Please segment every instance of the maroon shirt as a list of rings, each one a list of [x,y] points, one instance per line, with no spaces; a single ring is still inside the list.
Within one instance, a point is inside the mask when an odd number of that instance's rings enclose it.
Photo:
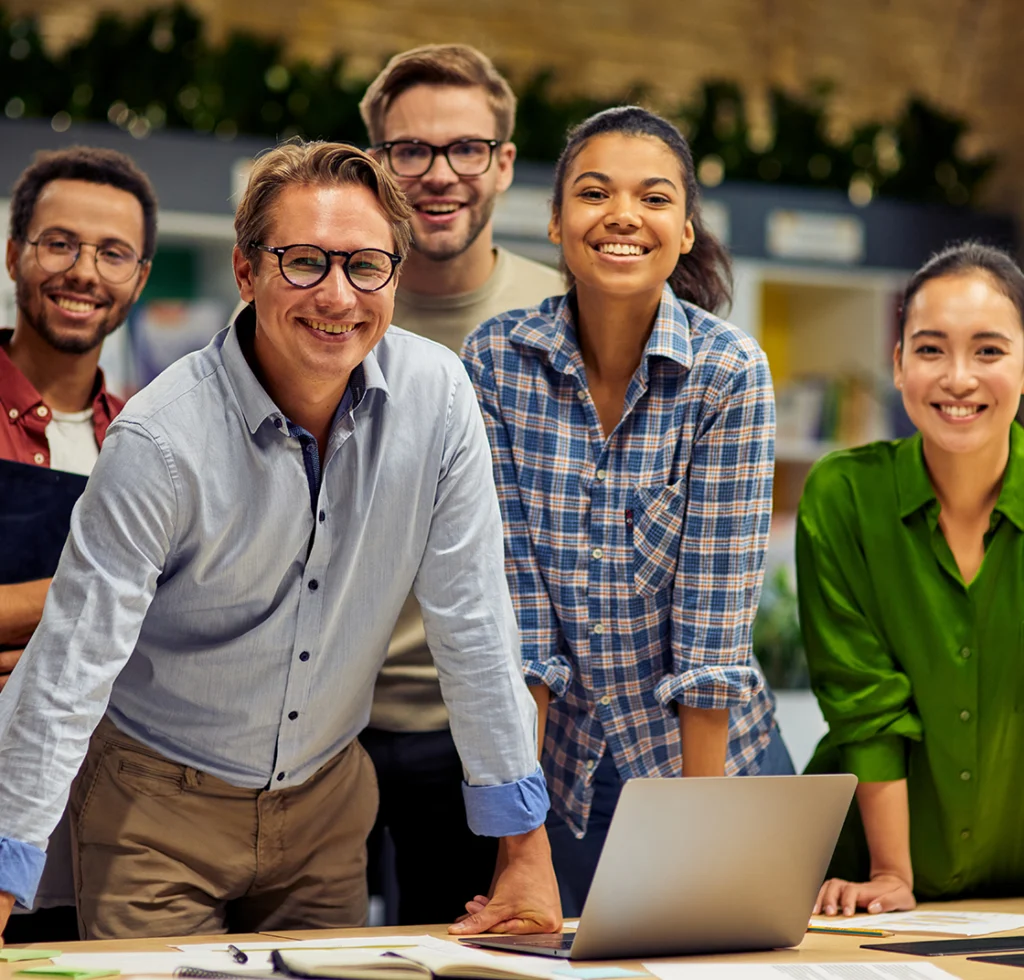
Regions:
[[[9,358],[6,348],[14,331],[0,329],[0,440],[0,458],[28,464],[50,467],[50,452],[44,430],[51,419],[51,410],[36,390]],[[101,446],[108,426],[124,405],[124,401],[106,391],[102,370],[98,370],[92,403],[94,431],[97,445]]]

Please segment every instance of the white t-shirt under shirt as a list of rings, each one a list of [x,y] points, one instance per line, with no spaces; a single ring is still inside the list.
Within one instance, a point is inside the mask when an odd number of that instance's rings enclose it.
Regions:
[[[93,420],[93,411],[91,407],[80,412],[62,412],[51,409],[51,420],[47,426],[45,432],[50,452],[50,468],[88,476],[98,458],[99,448],[96,441]]]
[[[469,293],[445,296],[424,296],[398,287],[393,320],[394,324],[441,343],[458,353],[466,336],[479,324],[496,315],[515,308],[535,306],[547,297],[565,293],[564,279],[557,270],[498,248],[493,273],[482,286]],[[448,721],[418,606],[411,594],[404,606],[392,635],[387,660],[377,682],[370,726],[396,732],[437,731],[446,728]]]

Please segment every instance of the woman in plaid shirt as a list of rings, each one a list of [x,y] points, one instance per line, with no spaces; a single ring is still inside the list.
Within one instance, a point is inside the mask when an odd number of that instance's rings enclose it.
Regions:
[[[751,626],[758,602],[771,512],[774,418],[771,381],[764,353],[750,337],[708,312],[729,303],[730,263],[723,248],[702,224],[691,150],[675,126],[639,107],[620,107],[596,114],[571,132],[556,168],[550,239],[561,248],[570,291],[535,308],[511,311],[483,323],[467,340],[462,352],[486,418],[505,529],[506,569],[520,627],[525,675],[539,706],[541,757],[553,802],[547,825],[566,916],[579,915],[624,778],[649,776],[706,776],[794,771],[773,719],[773,700],[751,651]]]

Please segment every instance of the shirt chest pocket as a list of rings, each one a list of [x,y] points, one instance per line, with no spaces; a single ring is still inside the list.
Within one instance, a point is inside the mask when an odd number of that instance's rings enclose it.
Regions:
[[[669,486],[637,486],[633,488],[627,513],[627,532],[631,554],[634,592],[638,595],[652,596],[673,584],[678,561],[681,535],[686,506],[685,482]]]

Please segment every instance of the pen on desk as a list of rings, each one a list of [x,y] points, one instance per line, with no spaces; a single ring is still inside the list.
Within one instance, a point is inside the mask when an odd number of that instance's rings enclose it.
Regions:
[[[236,946],[232,944],[227,944],[227,950],[234,961],[240,964],[244,964],[248,962],[248,957],[246,953]]]
[[[853,935],[858,936],[880,937],[879,938],[894,936],[893,932],[884,930],[850,927],[834,926],[809,926],[807,932]]]

